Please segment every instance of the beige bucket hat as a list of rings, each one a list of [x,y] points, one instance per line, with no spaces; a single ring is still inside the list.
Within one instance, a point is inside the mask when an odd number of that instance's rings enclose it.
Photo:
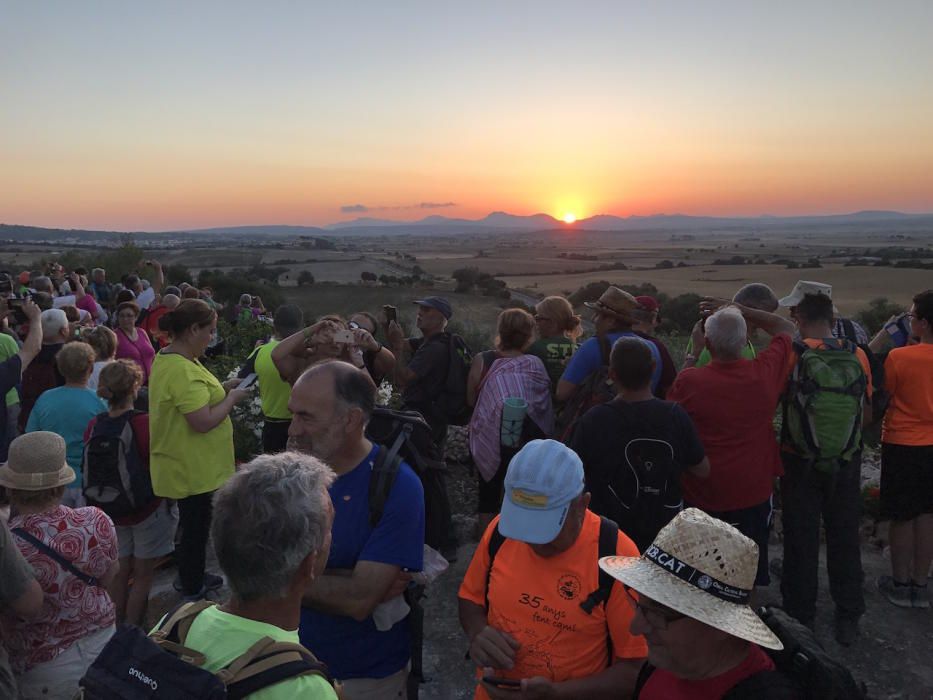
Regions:
[[[758,546],[733,527],[697,509],[691,508],[680,513],[660,531],[655,540],[640,557],[605,556],[598,562],[602,569],[627,586],[680,613],[737,637],[771,649],[780,650],[784,647],[778,638],[748,605],[757,570]]]
[[[633,312],[638,309],[642,308],[636,298],[627,292],[615,286],[610,286],[606,290],[599,298],[596,302],[585,302],[585,306],[602,313],[608,313],[625,320],[634,321]]]
[[[0,486],[18,490],[35,491],[71,484],[76,478],[75,471],[66,463],[66,445],[64,439],[56,433],[45,431],[37,431],[24,434],[13,440],[9,447],[8,462],[0,467]]]

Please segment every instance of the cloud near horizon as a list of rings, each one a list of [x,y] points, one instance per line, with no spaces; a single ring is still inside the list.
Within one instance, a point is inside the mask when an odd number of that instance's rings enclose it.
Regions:
[[[382,211],[391,211],[421,209],[437,209],[448,208],[457,206],[456,202],[422,202],[410,205],[378,206],[370,206],[362,204],[345,205],[340,207],[341,213],[364,213]]]

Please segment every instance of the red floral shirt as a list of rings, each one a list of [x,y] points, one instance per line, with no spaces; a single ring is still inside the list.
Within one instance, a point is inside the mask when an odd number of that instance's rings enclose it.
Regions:
[[[52,559],[21,538],[14,536],[14,540],[23,556],[31,566],[44,593],[43,607],[40,616],[29,620],[9,617],[4,620],[3,642],[9,653],[12,667],[18,674],[51,660],[66,650],[77,640],[114,624],[115,612],[112,600],[103,587],[87,585]],[[60,505],[51,511],[10,518],[9,529],[20,528],[49,545],[81,571],[96,578],[104,577],[118,557],[118,546],[114,525],[108,516],[95,507],[73,509]]]

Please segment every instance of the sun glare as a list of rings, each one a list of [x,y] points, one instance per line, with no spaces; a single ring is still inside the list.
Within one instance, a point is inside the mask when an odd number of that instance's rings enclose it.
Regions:
[[[569,224],[573,224],[577,219],[576,215],[569,212],[564,214],[563,219],[564,223]]]

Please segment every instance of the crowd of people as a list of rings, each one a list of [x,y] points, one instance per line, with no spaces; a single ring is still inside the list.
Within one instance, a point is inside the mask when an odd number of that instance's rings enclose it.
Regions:
[[[425,621],[419,600],[425,585],[457,555],[459,541],[440,471],[426,453],[442,456],[450,425],[466,426],[477,483],[477,540],[456,601],[480,698],[804,698],[806,689],[768,653],[784,643],[754,609],[772,602],[806,628],[815,627],[822,528],[834,611],[833,636],[844,647],[856,642],[865,604],[860,538],[863,426],[881,424],[881,516],[890,521],[891,573],[875,583],[882,596],[899,608],[930,608],[927,580],[933,555],[933,290],[919,292],[903,317],[894,318],[874,337],[835,309],[830,285],[802,280],[782,299],[764,284],[746,284],[729,300],[704,298],[680,368],[657,333],[663,310],[656,300],[612,286],[588,306],[596,333],[584,340],[581,319],[565,297],[547,296],[530,311],[512,307],[499,313],[493,346],[474,353],[448,325],[456,310],[442,295],[414,300],[416,334],[407,335],[396,307],[307,320],[294,304],[267,310],[259,298],[245,293],[225,311],[232,322],[268,321],[268,335],[242,360],[238,377],[220,381],[201,360],[219,345],[216,323],[225,310],[206,288],[167,285],[158,261],[143,261],[152,283],[133,273],[111,285],[104,269],[0,274],[0,482],[10,518],[0,530],[0,697],[70,698],[83,686],[87,697],[133,697],[134,691],[216,682],[254,698],[416,698]],[[237,466],[231,413],[255,382],[262,407],[262,454]],[[173,554],[179,602],[146,635],[148,601],[156,568]],[[146,644],[195,670],[147,666]],[[783,557],[770,552],[775,508],[782,512]],[[378,386],[388,380],[400,397],[390,408],[377,405]],[[377,417],[403,426],[386,441],[370,431]],[[767,601],[761,590],[778,575],[782,600]],[[207,570],[211,542],[221,572]],[[130,680],[115,671],[131,657]],[[414,448],[417,426],[423,426],[426,443]]]

